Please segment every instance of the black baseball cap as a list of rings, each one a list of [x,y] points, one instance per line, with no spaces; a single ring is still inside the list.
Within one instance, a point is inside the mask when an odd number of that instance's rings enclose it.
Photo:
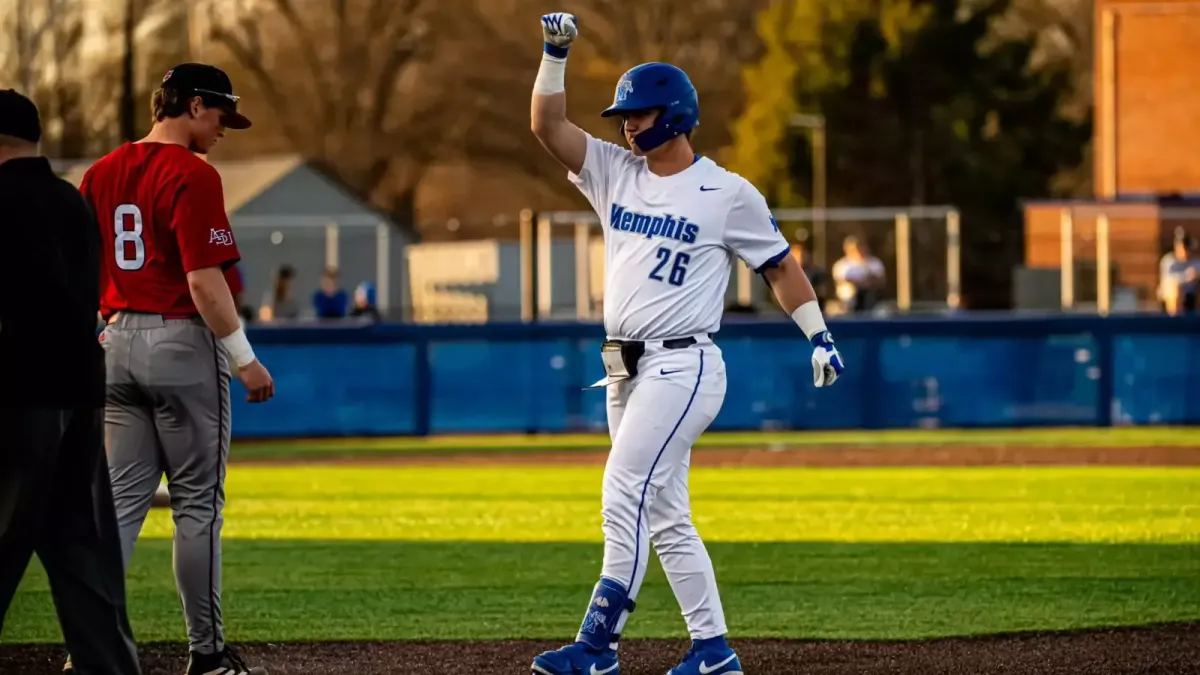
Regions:
[[[42,131],[38,109],[30,99],[13,89],[0,90],[0,134],[7,135],[37,144],[40,140]]]
[[[185,63],[176,66],[167,72],[162,79],[161,87],[175,89],[186,94],[198,95],[205,100],[205,104],[223,108],[227,111],[224,121],[226,127],[237,130],[251,128],[251,121],[236,110],[240,97],[234,94],[231,80],[225,72],[215,66],[197,63]]]

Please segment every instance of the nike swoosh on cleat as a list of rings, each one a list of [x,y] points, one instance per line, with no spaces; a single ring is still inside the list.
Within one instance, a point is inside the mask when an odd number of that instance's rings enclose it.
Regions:
[[[606,675],[613,672],[617,670],[619,666],[619,663],[614,663],[613,665],[607,668],[599,671],[593,663],[590,668],[590,675]]]
[[[698,672],[702,675],[708,675],[728,664],[736,658],[736,654],[732,654],[722,661],[709,668],[703,660],[700,664]]]

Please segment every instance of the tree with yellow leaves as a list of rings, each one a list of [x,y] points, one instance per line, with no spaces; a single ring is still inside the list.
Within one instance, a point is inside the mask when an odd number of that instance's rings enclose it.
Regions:
[[[856,34],[863,22],[875,21],[886,38],[888,51],[897,52],[907,37],[920,28],[929,12],[910,0],[842,0],[832,3],[819,0],[785,0],[771,5],[758,15],[757,28],[764,51],[762,59],[742,72],[747,104],[733,127],[734,145],[725,152],[729,168],[753,182],[775,205],[796,206],[808,203],[789,166],[787,140],[796,131],[790,123],[796,113],[818,111],[820,93],[847,86],[851,79],[850,60]]]
[[[803,133],[789,124],[796,112],[822,115],[828,141],[828,206],[956,205],[963,214],[963,284],[976,306],[1002,306],[1009,301],[1012,270],[1022,259],[1019,200],[1057,196],[1055,177],[1078,166],[1090,135],[1090,121],[1067,111],[1078,79],[1062,61],[1035,62],[1036,34],[1000,29],[1019,8],[1010,0],[779,0],[758,15],[758,31],[764,50],[762,58],[743,72],[747,104],[733,128],[734,143],[725,159],[730,168],[754,182],[776,206],[807,205],[812,195],[807,188],[811,151]],[[915,268],[914,289],[937,287],[940,264]],[[944,242],[929,240],[925,256],[944,255]],[[834,254],[838,242],[817,242],[826,255]],[[889,234],[877,231],[878,246],[893,245]]]

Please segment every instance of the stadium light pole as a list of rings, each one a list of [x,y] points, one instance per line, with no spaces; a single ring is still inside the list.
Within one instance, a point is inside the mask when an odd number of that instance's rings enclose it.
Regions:
[[[814,213],[812,250],[814,257],[814,264],[820,267],[825,267],[826,257],[826,230],[825,213],[827,192],[826,171],[827,154],[826,133],[826,121],[824,115],[795,113],[790,117],[789,127],[809,129],[811,136],[812,161],[813,165],[812,194]]]

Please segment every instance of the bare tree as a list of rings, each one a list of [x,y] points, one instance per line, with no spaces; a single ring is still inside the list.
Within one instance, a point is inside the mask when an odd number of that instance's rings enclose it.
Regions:
[[[83,15],[80,7],[76,2],[59,13],[58,20],[53,24],[50,32],[53,84],[48,93],[49,105],[42,109],[42,117],[53,121],[55,152],[58,156],[75,157],[82,155],[87,147],[87,134],[84,123],[84,85],[76,73],[80,63],[79,50],[83,34]]]
[[[625,70],[641,62],[664,61],[680,67],[689,73],[700,95],[702,114],[698,144],[709,148],[727,143],[730,137],[729,127],[743,99],[741,75],[743,66],[757,58],[760,48],[755,29],[755,20],[768,0],[698,0],[688,3],[659,0],[631,3],[620,0],[581,0],[573,9],[587,35],[579,44],[579,54],[586,63],[585,74],[597,84],[605,83],[610,86],[603,93],[611,98],[611,87]]]
[[[45,151],[52,156],[75,157],[93,156],[108,150],[124,136],[129,137],[149,127],[144,105],[151,87],[162,74],[164,54],[175,51],[166,59],[175,62],[182,54],[175,48],[184,4],[165,0],[124,0],[114,3],[97,0],[18,0],[0,11],[0,20],[15,38],[13,48],[0,52],[0,67],[37,103],[43,119]],[[95,22],[91,33],[85,36],[85,16],[91,13]],[[87,41],[91,43],[87,53],[82,52]],[[134,47],[126,53],[125,44]]]
[[[44,39],[63,11],[71,5],[70,0],[16,0],[14,22],[15,26],[14,37],[17,81],[24,92],[32,92],[35,86],[38,68],[37,55]]]
[[[251,76],[255,88],[266,103],[291,148],[319,162],[352,188],[392,209],[402,211],[407,198],[451,124],[438,114],[445,87],[428,87],[434,25],[439,19],[436,0],[334,0],[318,5],[287,0],[265,0],[231,21],[209,15],[210,38],[227,49],[240,68]],[[385,189],[386,178],[400,184],[398,191]]]
[[[94,150],[101,152],[122,141],[135,139],[147,131],[150,123],[147,103],[150,91],[156,86],[166,68],[182,59],[184,48],[181,39],[185,4],[162,0],[122,0],[101,5],[98,33],[102,46],[74,71],[76,78],[87,85],[84,104],[86,123],[94,140],[90,144]]]
[[[61,154],[64,136],[73,135],[72,144],[82,137],[78,126],[80,89],[74,70],[76,54],[82,37],[82,8],[79,0],[17,0],[8,18],[11,23],[14,48],[5,60],[20,89],[36,103],[42,116],[44,144],[48,152]]]
[[[17,57],[15,44],[11,48],[6,44],[0,51],[0,81],[7,83],[17,83]],[[17,13],[14,5],[0,6],[0,34],[15,36],[17,31]]]
[[[411,217],[413,192],[429,167],[445,161],[468,161],[541,178],[557,169],[528,133],[528,93],[539,63],[537,13],[556,8],[522,0],[329,0],[305,4],[295,0],[261,0],[232,20],[211,16],[210,39],[223,46],[252,81],[290,147],[325,164],[342,181],[405,221]],[[588,36],[572,78],[582,77],[589,86],[572,87],[572,100],[598,112],[620,73],[638,60],[669,59],[692,71],[706,103],[706,115],[716,132],[705,136],[711,144],[728,138],[725,122],[740,99],[739,60],[751,48],[742,37],[760,1],[704,0],[684,8],[656,0],[632,10],[616,0],[586,0],[577,9]]]
[[[577,15],[583,38],[573,47],[567,92],[571,119],[598,136],[615,135],[616,126],[598,115],[611,102],[614,85],[624,71],[640,62],[671,61],[688,72],[700,93],[702,126],[696,140],[701,152],[719,148],[730,141],[729,127],[742,100],[741,67],[756,56],[760,48],[753,26],[758,10],[768,0],[704,0],[684,5],[656,0],[633,4],[611,0],[581,0],[565,6],[558,0],[479,0],[469,32],[471,43],[452,48],[474,50],[466,68],[469,73],[486,67],[487,77],[471,85],[470,94],[484,101],[470,127],[468,155],[473,163],[493,162],[497,169],[515,171],[545,181],[566,198],[579,196],[562,177],[561,168],[540,148],[528,130],[528,97],[540,60],[540,13],[568,9]]]

